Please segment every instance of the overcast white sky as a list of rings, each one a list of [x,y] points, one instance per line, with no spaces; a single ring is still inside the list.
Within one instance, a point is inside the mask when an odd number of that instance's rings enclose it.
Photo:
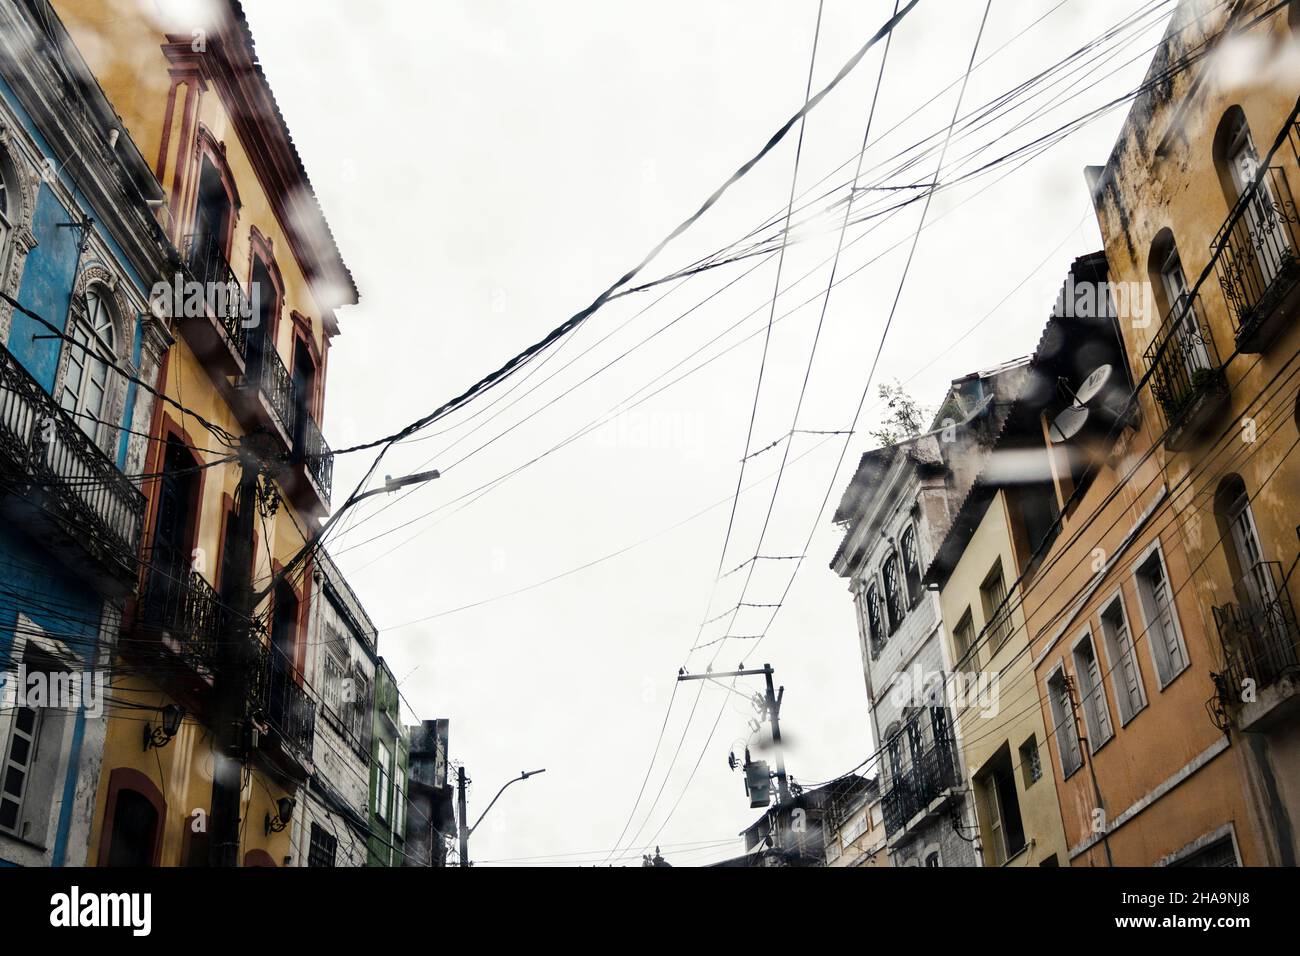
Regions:
[[[818,8],[816,0],[633,3],[472,1],[245,3],[263,63],[364,300],[343,312],[330,360],[325,434],[336,448],[388,433],[450,397],[585,305],[691,211],[802,104]],[[475,419],[464,413],[389,455],[380,476],[440,466],[447,474],[404,498],[371,501],[330,547],[381,630],[380,646],[419,716],[451,718],[451,750],[471,774],[470,819],[519,770],[547,767],[547,774],[511,788],[472,840],[475,861],[598,862],[613,845],[634,805],[680,667],[703,619],[735,606],[744,574],[725,579],[709,603],[749,422],[777,263],[769,261],[588,382],[586,377],[741,274],[753,262],[700,275],[638,315],[659,292],[613,302],[523,385]],[[978,195],[1000,173],[937,195],[882,355],[877,381],[903,379],[923,403],[936,403],[950,378],[1031,352],[1071,260],[1100,246],[1083,185],[1083,166],[1104,163],[1124,113],[1112,112]],[[870,400],[800,572],[762,647],[728,641],[714,667],[771,662],[786,691],[782,717],[790,773],[811,783],[849,769],[873,749],[851,597],[827,565],[839,540],[829,514],[879,418]],[[657,841],[671,863],[688,866],[734,854],[736,834],[756,817],[725,757],[749,735],[747,702],[708,684],[687,727],[699,682],[678,691],[659,756],[624,846],[650,814],[623,863]],[[881,335],[920,209],[917,203],[843,251],[841,277],[876,259],[833,291],[799,424],[809,430],[847,429]],[[947,127],[963,73],[985,5],[979,0],[923,0],[895,34],[865,167]],[[972,74],[963,113],[1023,81],[1146,4],[1135,0],[993,0],[980,59],[1051,10],[1050,15]],[[751,448],[764,447],[789,429],[828,277],[825,265],[780,299],[776,315],[813,300],[774,327]],[[798,139],[794,133],[646,273],[657,276],[731,242],[786,206]],[[1125,47],[1043,94],[1059,106],[979,157],[988,160],[1138,85],[1172,3]],[[797,435],[762,548],[765,554],[800,554],[831,480],[843,439]],[[858,153],[880,61],[878,48],[808,119],[799,174],[800,192]],[[819,89],[892,12],[893,0],[826,0],[813,82]],[[462,496],[543,453],[743,318],[742,324],[679,371],[756,331],[744,345],[474,499]],[[754,555],[782,449],[752,458],[728,553],[727,568]],[[834,253],[834,229],[786,254],[783,289]],[[745,601],[776,602],[793,567],[789,561],[760,564]],[[358,454],[336,462],[336,502],[358,481],[369,460]],[[490,600],[651,538],[623,554],[519,595]],[[746,609],[730,633],[759,634],[770,611]],[[991,140],[1006,124],[952,145],[949,160]],[[890,183],[906,184],[934,175],[932,159]],[[688,666],[701,671],[717,647],[694,653]],[[725,620],[704,629],[704,641],[725,635]],[[479,607],[405,624],[481,600]],[[958,336],[992,311],[973,336]]]

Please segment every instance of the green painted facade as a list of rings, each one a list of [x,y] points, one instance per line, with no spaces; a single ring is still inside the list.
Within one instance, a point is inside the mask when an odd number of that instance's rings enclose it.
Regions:
[[[403,866],[405,861],[405,834],[407,807],[406,797],[409,762],[409,737],[400,715],[400,699],[395,678],[382,656],[377,665],[374,696],[369,811],[369,822],[372,835],[369,842],[369,866]]]

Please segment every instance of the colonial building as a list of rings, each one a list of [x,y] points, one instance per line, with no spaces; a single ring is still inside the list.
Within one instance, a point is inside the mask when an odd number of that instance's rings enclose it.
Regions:
[[[826,865],[828,840],[825,829],[828,819],[838,828],[843,807],[838,801],[864,786],[861,777],[849,776],[805,791],[795,786],[794,794],[790,800],[773,804],[752,824],[740,833],[746,851],[741,855],[712,865],[722,867],[814,867]]]
[[[100,777],[108,714],[121,711],[105,679],[122,616],[141,569],[139,551],[148,505],[137,484],[152,457],[146,438],[156,405],[149,390],[172,336],[148,308],[149,289],[165,274],[169,244],[148,209],[164,195],[131,132],[124,129],[65,30],[30,3],[0,4],[0,395],[0,734],[0,865],[83,865],[95,859],[90,815]]]
[[[301,792],[304,798],[295,819],[295,864],[310,866],[366,866],[368,862],[370,772],[373,730],[373,691],[377,661],[378,631],[328,554],[322,551],[314,573],[315,600],[308,626],[306,680],[313,692],[316,714],[312,761],[315,769]]]
[[[945,429],[865,453],[833,517],[846,532],[830,566],[847,581],[854,597],[873,739],[882,747],[879,783],[891,865],[970,866],[978,861],[973,847],[975,824],[953,713],[940,691],[952,668],[937,595],[924,589],[922,577],[968,481],[964,457],[945,449],[945,438],[974,433],[973,425],[992,412],[990,402],[981,397],[963,420],[961,431],[950,421]]]
[[[876,777],[867,777],[854,774],[839,782],[826,809],[822,822],[825,845],[825,865],[831,867],[884,867],[890,865],[878,781]]]
[[[1060,865],[1068,858],[1054,776],[1044,771],[1047,731],[1041,709],[1034,705],[1034,675],[1022,605],[1022,583],[1032,578],[1044,550],[1054,537],[1063,501],[1052,476],[1080,470],[1083,461],[1052,440],[1063,437],[1045,415],[1074,404],[1069,388],[1091,378],[1099,390],[1090,398],[1093,428],[1113,423],[1103,410],[1126,399],[1130,383],[1113,315],[1104,294],[1101,307],[1074,310],[1074,289],[1106,290],[1105,255],[1098,253],[1075,261],[1056,308],[1030,360],[999,371],[995,377],[1012,379],[1000,389],[1009,400],[995,433],[969,451],[981,464],[925,574],[925,584],[938,587],[949,649],[957,671],[950,679],[966,765],[976,805],[983,862],[990,866]],[[983,388],[998,389],[991,377],[982,381]]]
[[[141,156],[150,173],[140,199],[156,212],[169,264],[149,306],[167,330],[169,348],[149,380],[164,397],[134,429],[149,437],[134,471],[143,474],[128,593],[112,681],[119,707],[107,722],[102,775],[84,810],[90,822],[87,862],[100,864],[206,865],[213,851],[209,829],[215,760],[223,759],[212,684],[225,642],[245,633],[249,674],[242,683],[238,862],[244,865],[280,865],[293,861],[294,810],[305,802],[302,788],[314,769],[317,700],[306,679],[308,632],[319,596],[311,563],[280,577],[328,509],[331,459],[320,432],[328,343],[338,330],[335,311],[358,297],[261,68],[239,4],[223,1],[169,15],[167,5],[60,0],[40,7],[38,22],[51,34],[58,62],[87,70],[82,88],[103,91],[118,132],[116,154],[123,163]],[[237,501],[240,468],[231,455],[246,435],[257,435],[268,464],[255,500]],[[88,329],[103,341],[142,342],[127,326],[111,331],[101,317],[126,304],[101,295],[86,302]],[[248,621],[233,620],[230,601],[250,571],[254,592],[275,581]],[[230,536],[253,508],[254,542],[252,569],[237,567]],[[97,381],[94,366],[64,372],[65,377]],[[92,390],[80,405],[119,406]]]
[[[1300,247],[1292,185],[1297,179],[1295,76],[1277,64],[1296,54],[1297,6],[1244,0],[1228,4],[1181,3],[1106,165],[1088,172],[1113,284],[1142,291],[1119,316],[1129,362],[1139,380],[1135,415],[1099,449],[1091,483],[1078,495],[1065,483],[1063,525],[1024,601],[1044,719],[1053,730],[1050,748],[1073,865],[1295,864],[1300,816],[1300,737],[1290,707],[1297,662],[1297,631],[1292,599],[1300,476],[1291,454],[1297,439],[1296,249]]]
[[[449,845],[457,835],[453,806],[454,787],[449,778],[448,740],[449,720],[435,718],[407,728],[410,748],[405,842],[407,854],[405,866],[442,867],[446,865]]]

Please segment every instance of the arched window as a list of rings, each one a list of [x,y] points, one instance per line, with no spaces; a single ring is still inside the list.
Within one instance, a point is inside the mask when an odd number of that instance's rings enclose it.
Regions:
[[[1197,370],[1214,368],[1212,363],[1179,252],[1171,231],[1167,228],[1160,231],[1153,242],[1148,261],[1148,270],[1163,315],[1168,316],[1171,339],[1159,361],[1162,372],[1155,385],[1181,394],[1193,379]],[[1166,378],[1172,379],[1167,383],[1158,380]]]
[[[1266,559],[1244,482],[1240,476],[1233,474],[1223,479],[1215,495],[1215,512],[1227,551],[1227,555],[1234,579],[1237,599],[1256,616],[1262,616],[1276,605],[1278,594],[1272,569]]]
[[[0,263],[4,262],[4,254],[17,217],[16,212],[18,204],[15,181],[9,157],[0,150]]]
[[[1228,206],[1238,214],[1229,231],[1215,241],[1227,263],[1219,272],[1224,279],[1224,290],[1240,324],[1248,324],[1280,274],[1294,262],[1294,253],[1288,227],[1295,219],[1294,205],[1284,209],[1278,189],[1285,187],[1278,170],[1261,171],[1261,161],[1244,112],[1240,106],[1232,106],[1222,117],[1214,138],[1213,149],[1215,164]]]
[[[909,607],[914,607],[920,602],[923,590],[921,578],[920,557],[917,545],[917,539],[914,525],[909,525],[900,537],[904,577],[908,599]]]
[[[869,640],[873,660],[878,656],[886,641],[880,596],[877,584],[873,581],[867,588],[864,596]]]
[[[110,386],[110,363],[115,362],[116,346],[115,317],[108,290],[92,284],[85,292],[80,308],[73,306],[68,332],[71,341],[66,343],[67,361],[60,401],[64,409],[68,411],[92,440],[98,441],[108,409],[106,401]]]
[[[885,601],[889,619],[889,631],[891,635],[900,626],[906,613],[902,589],[903,584],[900,573],[898,557],[896,553],[891,553],[882,566],[882,576],[884,584]]]

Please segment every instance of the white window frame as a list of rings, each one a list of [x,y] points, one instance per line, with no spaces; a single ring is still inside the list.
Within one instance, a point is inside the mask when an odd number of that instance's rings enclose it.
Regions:
[[[1158,686],[1161,693],[1183,673],[1190,669],[1191,663],[1178,612],[1176,596],[1161,542],[1157,537],[1139,556],[1132,564],[1131,578],[1143,624],[1142,634],[1145,638]],[[1142,570],[1154,555],[1158,558],[1170,596],[1169,603],[1171,621],[1178,646],[1183,659],[1183,667],[1170,671],[1167,678],[1163,677],[1159,659],[1152,636],[1151,615],[1144,589]]]
[[[50,707],[63,713],[61,735],[50,739],[44,747],[44,760],[51,760],[51,748],[57,761],[52,778],[55,783],[47,809],[43,816],[46,825],[43,832],[25,831],[26,835],[20,836],[0,830],[0,841],[19,841],[24,848],[10,854],[11,861],[23,865],[51,865],[54,824],[61,812],[64,788],[70,766],[72,741],[76,730],[77,713]],[[52,637],[26,614],[19,611],[10,650],[10,660],[15,674],[18,662],[24,661],[28,645],[34,645],[47,655],[67,663],[71,669],[85,666],[83,660],[62,642]],[[11,680],[0,684],[0,765],[6,764],[15,713],[16,688]],[[48,722],[43,720],[40,734],[57,732]],[[20,808],[20,822],[34,823],[32,817]]]
[[[327,647],[322,649],[322,693],[324,701],[336,717],[343,717],[343,679],[350,674],[345,657],[341,657]]]
[[[1004,564],[1000,555],[987,573],[979,586],[980,604],[987,634],[990,660],[1009,642],[1014,633],[1014,625],[1011,614],[1011,604]],[[989,593],[995,581],[1002,597],[993,600],[989,600]]]
[[[391,774],[391,766],[392,752],[382,740],[376,742],[380,758],[376,762],[376,817],[389,824],[390,806],[390,796],[389,789]]]
[[[959,618],[952,631],[954,658],[959,670],[968,673],[978,671],[979,667],[978,634],[973,613],[973,607],[968,605]],[[964,630],[968,633],[969,641],[963,641],[961,635]]]
[[[394,794],[394,803],[393,822],[394,832],[397,837],[404,840],[405,835],[407,802],[404,790],[399,784],[395,773],[393,786]]]
[[[106,429],[110,428],[117,382],[114,368],[120,346],[117,307],[112,291],[98,282],[92,282],[79,294],[81,299],[80,310],[74,302],[69,312],[67,334],[71,340],[65,346],[66,355],[59,404],[95,444],[99,445]],[[90,306],[92,295],[107,322],[108,341],[96,328]],[[98,406],[92,414],[89,410],[88,395],[95,374],[102,370],[102,381],[97,383],[100,393]],[[74,364],[79,372],[75,388],[70,388],[70,374]]]
[[[1052,717],[1053,726],[1051,732],[1056,741],[1057,749],[1059,755],[1063,780],[1067,780],[1082,768],[1084,762],[1072,711],[1058,714],[1058,709],[1065,710],[1054,693],[1052,685],[1058,677],[1064,682],[1067,674],[1062,658],[1047,676],[1045,688],[1049,702],[1049,712]],[[1067,753],[1077,757],[1077,763],[1072,767],[1067,767],[1066,761]],[[1067,734],[1071,744],[1068,750],[1062,744],[1062,732]],[[1063,726],[1062,719],[1066,721]]]
[[[12,158],[7,149],[0,148],[0,186],[3,190],[0,200],[0,267],[6,263],[9,242],[14,234],[14,224],[17,217],[14,213],[14,207],[21,207],[21,198],[18,193],[19,188],[16,175],[12,169]]]
[[[1101,634],[1113,691],[1116,695],[1121,728],[1126,727],[1148,704],[1140,661],[1135,644],[1132,626],[1132,618],[1129,614],[1122,588],[1118,588],[1102,602],[1098,614],[1098,629]],[[1129,697],[1116,651],[1123,652],[1124,648],[1118,647],[1118,635],[1111,635],[1106,623],[1106,614],[1116,603],[1126,632],[1127,650],[1135,671],[1138,700],[1129,713],[1125,713],[1127,707],[1119,706],[1121,702],[1128,701]],[[1096,653],[1096,641],[1093,649]]]
[[[1072,643],[1070,650],[1074,668],[1079,705],[1083,712],[1090,754],[1095,754],[1115,736],[1115,728],[1105,689],[1105,675],[1102,670],[1103,662],[1099,655],[1093,629],[1089,624]],[[1090,647],[1098,683],[1086,693],[1082,684],[1080,650],[1085,643]],[[1096,723],[1104,717],[1105,724],[1104,732]],[[1095,693],[1099,699],[1090,706],[1090,699]],[[1098,713],[1093,708],[1099,705],[1102,710]]]

